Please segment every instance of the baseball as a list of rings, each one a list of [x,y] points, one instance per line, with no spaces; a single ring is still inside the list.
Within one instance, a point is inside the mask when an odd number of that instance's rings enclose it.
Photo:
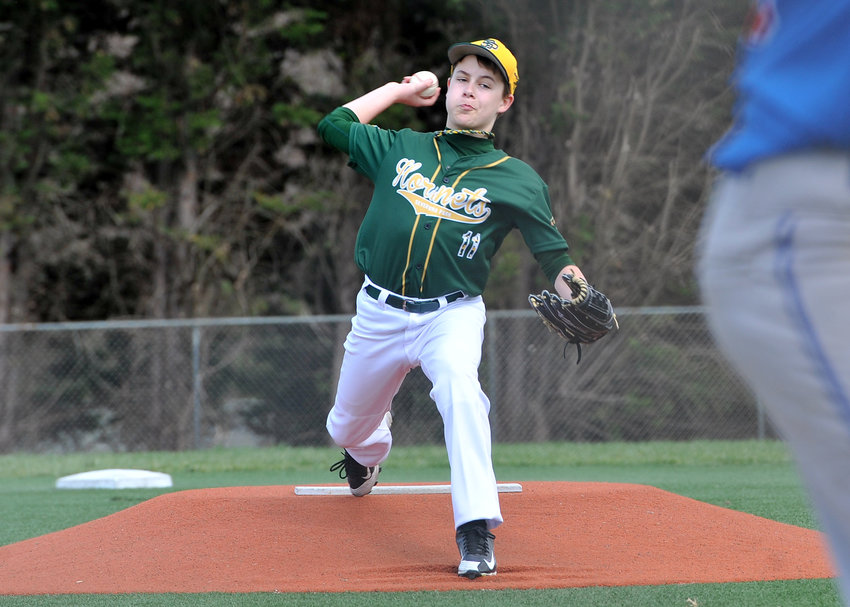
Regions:
[[[411,78],[411,83],[418,80],[431,82],[431,86],[419,94],[421,97],[426,99],[431,97],[437,93],[439,81],[436,75],[429,71],[426,70],[415,73]]]

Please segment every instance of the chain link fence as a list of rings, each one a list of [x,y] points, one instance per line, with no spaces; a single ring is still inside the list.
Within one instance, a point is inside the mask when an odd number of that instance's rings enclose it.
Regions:
[[[177,450],[223,446],[330,445],[323,423],[333,400],[344,338],[351,324],[348,316],[247,318],[176,321],[139,321],[0,326],[0,452],[45,452]],[[561,353],[562,341],[544,329],[532,311],[493,311],[489,313],[480,378],[492,404],[491,417],[495,442],[612,441],[771,438],[776,436],[753,397],[715,348],[700,308],[619,309],[620,330],[583,350],[582,362],[577,365],[574,346]],[[431,387],[420,369],[411,372],[394,402],[394,442],[405,445],[442,443],[442,421],[428,395]]]

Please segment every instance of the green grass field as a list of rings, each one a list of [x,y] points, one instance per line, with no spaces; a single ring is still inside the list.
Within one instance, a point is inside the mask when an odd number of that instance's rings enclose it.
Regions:
[[[794,467],[783,445],[772,441],[495,445],[494,460],[499,481],[596,481],[646,484],[709,503],[808,528],[818,528]],[[56,478],[82,471],[109,468],[141,468],[171,473],[175,490],[229,486],[325,483],[336,479],[327,469],[339,454],[332,448],[279,448],[259,449],[221,449],[173,453],[41,455],[0,455],[0,546],[99,518],[162,494],[164,490],[58,490],[54,488]],[[703,607],[714,606],[791,607],[840,606],[838,595],[831,579],[754,583],[569,589],[542,591],[489,591],[340,594],[241,594],[75,595],[24,597],[0,596],[1,606],[136,606],[159,605],[202,607],[232,605],[260,607],[270,605],[407,607],[411,605],[513,607],[553,605],[655,607],[662,606]],[[381,482],[448,482],[448,465],[443,447],[396,447],[382,472]],[[0,590],[2,594],[2,566],[0,562]]]

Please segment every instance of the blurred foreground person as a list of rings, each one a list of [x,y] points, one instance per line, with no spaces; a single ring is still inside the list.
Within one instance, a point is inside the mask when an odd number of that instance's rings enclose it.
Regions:
[[[722,171],[704,221],[698,273],[710,325],[718,344],[755,392],[792,451],[832,551],[845,604],[850,604],[850,323],[846,318],[850,288],[850,0],[764,0],[754,3],[734,77],[737,95],[733,127],[709,152],[709,161]]]

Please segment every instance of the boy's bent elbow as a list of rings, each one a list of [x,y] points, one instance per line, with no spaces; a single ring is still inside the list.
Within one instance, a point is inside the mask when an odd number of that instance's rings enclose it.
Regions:
[[[339,108],[322,118],[317,126],[317,133],[324,142],[342,151],[347,153],[349,148],[348,143],[349,133],[352,121],[348,112]]]
[[[319,122],[316,128],[319,136],[323,141],[328,142],[327,133],[330,128],[332,128],[332,125],[328,115],[325,115]]]

